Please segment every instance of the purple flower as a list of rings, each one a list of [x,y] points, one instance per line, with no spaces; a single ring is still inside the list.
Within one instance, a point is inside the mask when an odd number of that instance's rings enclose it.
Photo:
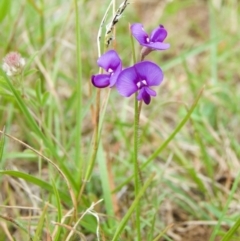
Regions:
[[[154,29],[151,34],[149,38],[149,36],[145,31],[143,28],[143,25],[139,23],[136,23],[131,25],[131,30],[132,34],[138,41],[142,46],[144,46],[148,47],[152,49],[159,50],[164,50],[169,48],[171,46],[167,43],[163,43],[164,40],[167,36],[167,32],[164,27],[165,26],[161,25]]]
[[[118,91],[122,96],[127,97],[131,96],[131,95],[139,90],[137,98],[138,100],[142,100],[147,104],[149,104],[151,100],[151,96],[156,96],[156,92],[149,87],[154,86],[159,86],[163,79],[163,73],[161,69],[155,64],[149,61],[143,61],[141,62],[136,64],[131,67],[125,69],[119,74],[118,79],[116,85],[116,87]]]
[[[122,69],[122,64],[121,60],[118,55],[116,51],[112,50],[109,50],[99,58],[97,62],[99,64],[97,65],[101,67],[108,73],[106,74],[100,74],[94,75],[91,77],[92,83],[95,87],[102,88],[104,88],[108,86],[110,87],[114,86],[117,80],[118,76]]]
[[[132,34],[137,40],[140,44],[140,45],[144,46],[144,47],[141,52],[141,60],[143,60],[145,56],[149,54],[151,51],[156,50],[165,50],[169,48],[170,46],[171,45],[167,43],[163,43],[163,42],[167,36],[167,32],[162,24],[153,30],[150,36],[147,34],[143,28],[143,25],[139,23],[136,23],[131,25],[131,30]]]

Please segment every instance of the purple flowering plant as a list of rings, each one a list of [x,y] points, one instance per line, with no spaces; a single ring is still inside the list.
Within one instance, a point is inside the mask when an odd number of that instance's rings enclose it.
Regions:
[[[149,104],[151,100],[151,97],[156,96],[156,92],[149,87],[160,85],[163,79],[163,73],[160,67],[153,63],[149,61],[143,61],[145,56],[154,50],[164,50],[169,48],[171,46],[169,44],[163,42],[167,36],[167,32],[165,28],[161,25],[154,29],[150,35],[150,37],[144,30],[142,24],[138,23],[133,23],[130,28],[132,36],[143,46],[141,53],[141,61],[132,66],[122,70],[122,62],[118,54],[115,50],[110,50],[103,54],[97,61],[98,66],[104,69],[108,73],[101,73],[94,75],[92,75],[91,80],[93,85],[98,88],[112,87],[116,86],[117,91],[124,97],[129,97],[134,93],[138,93],[137,100],[141,101],[143,100],[145,104]]]
[[[167,30],[161,25],[154,29],[150,35],[150,36],[143,30],[143,25],[139,23],[134,23],[130,28],[132,37],[131,39],[133,47],[133,37],[144,47],[142,48],[139,62],[136,61],[135,53],[133,48],[132,52],[134,64],[125,68],[122,68],[122,61],[118,54],[115,50],[110,50],[101,55],[97,61],[98,66],[105,70],[107,72],[103,74],[101,69],[99,74],[92,75],[91,80],[93,85],[98,88],[105,88],[107,87],[114,88],[114,86],[121,96],[128,97],[135,95],[134,114],[133,155],[135,190],[135,197],[137,197],[140,189],[139,185],[140,181],[138,159],[138,139],[139,119],[142,102],[148,105],[151,101],[151,97],[155,97],[157,95],[153,87],[158,86],[162,83],[164,75],[162,69],[155,63],[143,59],[154,50],[165,50],[169,48],[169,44],[163,42],[167,36]],[[141,240],[140,210],[140,206],[137,206],[136,211],[136,226],[137,228],[138,240]],[[98,98],[95,103],[99,103],[100,99],[100,90],[98,90]],[[98,136],[96,135],[95,143],[97,144]],[[98,117],[99,113],[96,115]]]

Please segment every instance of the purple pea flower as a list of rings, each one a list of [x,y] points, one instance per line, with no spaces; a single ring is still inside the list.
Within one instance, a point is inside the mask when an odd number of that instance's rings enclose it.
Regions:
[[[102,67],[105,71],[106,69],[107,74],[100,74],[94,75],[91,77],[92,83],[94,86],[100,88],[104,88],[108,86],[110,87],[114,86],[117,80],[118,76],[122,69],[122,64],[121,60],[118,55],[116,51],[112,50],[109,50],[99,58],[97,62],[99,67]]]
[[[131,96],[133,93],[138,92],[137,100],[142,100],[147,104],[149,104],[151,100],[151,96],[156,96],[156,92],[149,87],[154,86],[159,86],[163,79],[163,73],[160,67],[159,67],[155,64],[149,61],[143,61],[136,64],[131,67],[125,69],[119,74],[118,79],[116,85],[116,87],[118,91],[122,96],[127,97]]]
[[[165,50],[169,48],[170,46],[171,45],[167,43],[163,43],[163,42],[167,36],[167,32],[163,25],[160,25],[151,32],[150,36],[146,33],[141,23],[136,23],[131,25],[131,30],[132,34],[140,44],[140,45],[144,46],[141,53],[143,61],[144,57],[152,51],[155,50]]]

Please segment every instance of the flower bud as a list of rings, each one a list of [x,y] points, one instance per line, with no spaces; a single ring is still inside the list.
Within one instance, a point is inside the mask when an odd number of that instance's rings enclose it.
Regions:
[[[17,75],[21,73],[25,65],[25,61],[24,58],[22,58],[20,54],[16,52],[11,52],[6,55],[7,56],[3,59],[3,63],[2,68],[5,73],[9,76],[12,76]]]

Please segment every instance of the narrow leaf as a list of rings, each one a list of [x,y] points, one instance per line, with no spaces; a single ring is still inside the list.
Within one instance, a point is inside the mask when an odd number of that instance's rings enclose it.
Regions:
[[[5,138],[4,131],[5,133],[5,126],[3,129],[3,132],[0,137],[0,164],[1,162],[4,148]]]
[[[58,215],[57,220],[58,223],[61,223],[62,215],[61,202],[60,198],[59,193],[55,184],[54,180],[52,180],[52,185],[56,200],[57,204]],[[53,241],[58,241],[61,239],[59,239],[61,234],[62,228],[61,226],[57,226],[57,232],[55,237],[53,237]]]
[[[123,230],[125,226],[131,215],[137,206],[141,198],[144,194],[146,190],[151,183],[151,182],[153,179],[154,175],[151,175],[149,179],[147,180],[145,184],[140,190],[138,195],[135,199],[125,215],[121,221],[116,231],[112,240],[112,241],[116,241],[119,240],[119,237]]]
[[[233,240],[231,239],[234,234],[238,229],[240,226],[240,217],[235,223],[228,231],[224,236],[222,240],[223,241],[228,241]]]
[[[21,178],[28,182],[32,183],[40,187],[41,188],[46,190],[52,193],[53,192],[53,188],[49,183],[42,180],[33,176],[32,175],[17,171],[7,170],[0,170],[0,175],[9,175],[14,177]],[[58,191],[62,201],[67,202],[67,203],[71,202],[70,196],[64,193],[65,192]]]
[[[44,226],[44,222],[46,213],[47,212],[48,204],[46,203],[43,209],[43,211],[41,215],[40,220],[39,219],[35,235],[33,239],[33,241],[39,241],[43,239],[41,238]]]
[[[9,12],[10,11],[11,1],[7,0],[1,0],[0,3],[0,22],[2,22]]]

